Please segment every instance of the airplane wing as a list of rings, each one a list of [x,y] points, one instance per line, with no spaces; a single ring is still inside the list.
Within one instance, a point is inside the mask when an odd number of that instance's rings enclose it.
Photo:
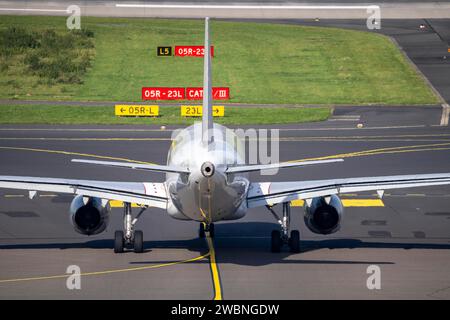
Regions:
[[[30,198],[33,198],[37,191],[51,192],[96,197],[107,200],[116,200],[166,209],[168,199],[164,183],[152,183],[120,182],[98,181],[45,178],[17,176],[0,176],[0,188],[27,190],[30,191]]]
[[[289,162],[270,164],[256,165],[240,166],[228,167],[225,172],[228,173],[239,173],[246,172],[261,171],[275,169],[288,168],[312,165],[329,163],[340,162],[345,161],[342,159],[331,159],[329,160],[317,160],[311,161],[293,162]]]
[[[404,175],[339,179],[304,181],[276,182],[251,183],[249,189],[247,197],[247,204],[249,208],[287,202],[297,199],[310,199],[316,197],[333,195],[365,191],[377,191],[381,197],[385,189],[395,189],[416,187],[445,185],[450,184],[450,173],[434,174]]]
[[[102,161],[78,159],[72,159],[72,162],[77,163],[81,163],[99,165],[107,166],[112,167],[117,167],[133,169],[142,170],[161,172],[178,173],[183,173],[188,174],[189,170],[186,168],[170,166],[161,165],[143,164],[127,162]]]

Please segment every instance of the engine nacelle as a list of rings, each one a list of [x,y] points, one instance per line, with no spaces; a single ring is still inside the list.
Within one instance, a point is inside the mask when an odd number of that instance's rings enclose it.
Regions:
[[[343,217],[344,212],[342,203],[339,197],[335,195],[331,195],[331,199],[328,205],[324,197],[319,197],[313,198],[310,207],[305,203],[305,211],[304,220],[306,225],[311,232],[318,234],[331,234],[337,232],[340,228],[340,224]]]
[[[86,235],[93,235],[98,234],[104,231],[109,223],[110,207],[109,203],[103,205],[101,199],[93,197],[87,197],[87,203],[82,195],[78,195],[72,200],[70,207],[70,220],[76,232]]]

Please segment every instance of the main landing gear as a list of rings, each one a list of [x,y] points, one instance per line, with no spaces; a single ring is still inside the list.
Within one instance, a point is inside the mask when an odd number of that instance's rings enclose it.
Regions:
[[[214,224],[212,223],[208,224],[201,222],[199,226],[199,237],[201,238],[205,238],[206,236],[206,232],[210,232],[209,233],[210,238],[214,238]]]
[[[280,225],[282,230],[273,230],[271,234],[271,252],[280,252],[283,245],[286,244],[289,246],[291,252],[296,253],[300,253],[300,234],[298,230],[291,230],[289,236],[290,224],[290,202],[282,203],[283,215],[282,219],[280,219],[276,212],[273,210],[272,206],[266,205],[267,208],[272,214]]]
[[[136,216],[133,220],[132,214],[131,205],[130,203],[124,203],[124,231],[116,231],[114,241],[114,253],[123,253],[125,248],[129,247],[133,248],[135,253],[142,253],[144,250],[143,232],[140,230],[135,230],[134,227],[136,223],[141,215],[148,207],[146,206],[141,208],[140,212]]]

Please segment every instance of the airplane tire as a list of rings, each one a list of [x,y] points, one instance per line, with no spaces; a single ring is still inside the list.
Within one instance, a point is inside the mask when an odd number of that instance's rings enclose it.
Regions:
[[[271,252],[277,253],[281,251],[281,248],[283,243],[281,237],[281,232],[278,230],[273,230],[271,234]]]
[[[300,251],[300,234],[298,230],[294,230],[292,231],[291,232],[289,242],[290,251],[293,253],[299,253]]]
[[[124,236],[122,231],[115,231],[114,240],[114,253],[123,253],[124,249]]]
[[[141,253],[145,250],[144,249],[143,232],[139,230],[136,230],[134,234],[134,252],[137,253]]]

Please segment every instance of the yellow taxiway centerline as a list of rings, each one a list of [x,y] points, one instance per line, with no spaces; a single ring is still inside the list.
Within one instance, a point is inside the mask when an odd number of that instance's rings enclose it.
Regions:
[[[197,257],[184,260],[171,262],[162,264],[150,265],[140,267],[119,269],[108,270],[102,271],[83,273],[79,275],[83,276],[104,275],[109,274],[126,272],[147,270],[150,269],[154,269],[176,265],[186,263],[197,261],[208,257],[210,253],[208,253]],[[29,281],[44,280],[57,279],[66,278],[72,275],[70,274],[64,274],[62,275],[47,276],[35,277],[22,278],[8,279],[0,280],[0,284],[4,283],[19,282]]]
[[[440,143],[438,144],[427,144],[406,146],[394,147],[383,148],[371,149],[366,150],[333,155],[302,159],[285,161],[288,163],[295,162],[332,159],[341,158],[358,157],[374,155],[400,153],[411,152],[430,151],[434,151],[447,150],[450,145],[450,143]]]
[[[10,150],[29,151],[35,152],[52,153],[54,154],[73,155],[85,157],[89,157],[101,159],[114,160],[119,161],[123,161],[141,164],[153,164],[155,163],[139,161],[125,158],[106,156],[82,153],[72,152],[57,150],[40,149],[32,148],[14,147],[10,147],[0,146],[0,149]]]
[[[213,300],[223,300],[222,293],[222,289],[221,287],[219,271],[217,266],[214,247],[213,242],[209,235],[208,234],[206,238],[208,245],[209,251],[209,255],[210,267],[212,276],[214,291],[214,296]]]
[[[210,267],[212,277],[214,292],[213,300],[223,300],[219,271],[217,266],[213,241],[208,234],[206,238],[209,250],[206,254],[189,259],[161,264],[143,266],[141,267],[119,269],[82,273],[79,276],[94,276],[125,272],[140,271],[165,267],[197,261],[204,259],[209,257]],[[31,277],[7,279],[0,280],[0,284],[7,283],[12,283],[43,280],[62,279],[69,277],[72,274],[60,274],[62,275],[45,276]]]

